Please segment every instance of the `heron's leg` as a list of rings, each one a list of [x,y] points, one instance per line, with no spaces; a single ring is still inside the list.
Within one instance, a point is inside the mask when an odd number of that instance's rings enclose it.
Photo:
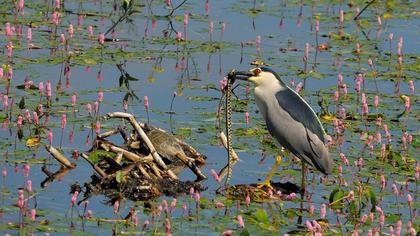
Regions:
[[[276,154],[276,159],[274,164],[267,177],[266,180],[258,185],[257,188],[261,188],[266,187],[270,189],[274,189],[273,188],[271,185],[271,180],[277,170],[277,169],[280,164],[282,160],[282,158],[280,154],[278,154],[277,156]]]
[[[300,191],[302,198],[302,200],[304,196],[306,191],[306,164],[303,160],[302,162],[302,172],[301,187]]]

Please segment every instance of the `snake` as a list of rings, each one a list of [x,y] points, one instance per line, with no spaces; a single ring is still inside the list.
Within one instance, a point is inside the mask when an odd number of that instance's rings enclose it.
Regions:
[[[226,186],[232,177],[232,169],[234,162],[233,154],[232,139],[232,86],[235,80],[234,71],[233,71],[228,75],[228,79],[225,90],[225,109],[226,131],[227,140],[228,162],[228,167],[227,176],[225,182]]]

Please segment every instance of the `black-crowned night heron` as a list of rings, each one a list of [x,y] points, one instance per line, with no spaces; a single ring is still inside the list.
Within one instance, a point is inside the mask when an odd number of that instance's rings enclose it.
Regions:
[[[332,170],[333,162],[325,145],[325,133],[321,123],[314,111],[304,99],[297,93],[286,85],[274,71],[265,67],[259,67],[246,71],[239,71],[233,72],[238,79],[254,82],[255,86],[254,90],[255,100],[259,110],[266,122],[267,128],[269,132],[273,137],[279,148],[284,148],[305,162],[309,164],[325,174],[330,174]],[[267,178],[260,186],[264,186],[271,187],[270,181],[281,161],[281,156],[277,155],[275,164]],[[302,185],[304,183],[302,178]]]

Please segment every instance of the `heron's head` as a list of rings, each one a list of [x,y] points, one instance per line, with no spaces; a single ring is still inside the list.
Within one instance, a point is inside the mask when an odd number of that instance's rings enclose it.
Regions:
[[[257,86],[266,85],[278,84],[279,82],[282,86],[286,86],[277,73],[270,69],[266,67],[258,67],[252,69],[248,71],[236,71],[235,74],[237,79],[254,82],[253,83]]]

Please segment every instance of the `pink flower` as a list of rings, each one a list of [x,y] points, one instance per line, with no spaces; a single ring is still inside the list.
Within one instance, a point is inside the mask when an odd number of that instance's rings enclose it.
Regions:
[[[68,31],[67,29],[68,33],[68,37],[71,38],[73,37],[74,32],[74,28],[72,24],[69,24]]]
[[[12,53],[13,47],[14,47],[12,42],[10,42],[6,45],[7,49],[7,54],[10,59],[12,57]]]
[[[177,200],[178,199],[174,197],[171,203],[170,208],[170,213],[172,214],[173,211],[176,206]]]
[[[384,177],[383,173],[380,178],[381,178],[380,183],[381,187],[381,191],[383,191],[385,189],[386,185],[385,175]]]
[[[382,26],[382,21],[380,16],[377,16],[377,18],[378,26]]]
[[[64,129],[66,127],[67,121],[66,114],[63,114],[61,120],[61,129]]]
[[[53,135],[52,131],[50,131],[52,130],[48,131],[48,141],[50,144],[51,145],[52,145]]]
[[[185,11],[183,21],[184,26],[185,28],[188,24],[189,20],[189,14],[190,13],[186,12]]]
[[[222,232],[221,236],[232,236],[234,233],[234,231],[232,230],[226,230]]]
[[[75,95],[74,93],[71,98],[71,103],[73,107],[76,105],[77,97],[76,93]]]
[[[397,187],[395,183],[393,183],[392,186],[392,192],[394,196],[398,196],[398,194],[399,192]]]
[[[413,80],[409,80],[408,83],[409,89],[412,94],[414,94],[415,90],[415,88]],[[1,79],[1,75],[0,77]]]
[[[6,111],[7,111],[8,105],[8,97],[9,96],[5,95],[3,97],[3,110]]]
[[[377,110],[379,103],[379,96],[376,95],[374,98],[374,105]]]
[[[171,0],[166,0],[165,3],[166,1],[166,6],[169,7],[171,6]]]
[[[349,164],[349,162],[344,153],[341,153],[339,154],[345,165],[348,166]]]
[[[91,219],[93,217],[93,213],[91,209],[87,210],[86,214],[86,218]]]
[[[49,79],[46,84],[47,97],[49,97],[50,98],[52,94],[51,86],[51,82]]]
[[[296,92],[298,93],[302,90],[303,86],[303,83],[301,82],[300,81],[296,87]]]
[[[249,112],[245,112],[245,123],[248,124],[249,124],[249,115],[250,117]]]
[[[23,123],[23,117],[19,115],[17,118],[16,125],[18,129],[20,129]]]
[[[388,38],[391,42],[393,39],[394,34],[393,33],[389,33],[389,34]]]
[[[91,25],[90,25],[87,27],[88,37],[91,38],[94,36],[93,26]]]
[[[12,36],[13,32],[11,28],[11,26],[9,22],[6,22],[5,25],[5,35],[8,37]]]
[[[147,220],[145,220],[143,226],[142,231],[143,231],[148,227],[149,223],[149,221]]]
[[[221,33],[223,34],[225,32],[226,24],[223,22],[222,21],[221,28]]]
[[[223,79],[219,80],[219,88],[222,92],[224,90],[227,85],[228,82],[226,77],[223,77]]]
[[[28,164],[24,164],[23,169],[23,174],[26,179],[29,175],[30,169],[30,165]]]
[[[411,208],[413,199],[411,195],[412,194],[407,194],[407,203],[409,208]]]
[[[32,209],[31,209],[30,213],[30,217],[31,221],[35,221],[36,217],[36,209],[34,208]]]
[[[294,79],[291,79],[290,82],[290,87],[294,87],[295,86],[295,82]]]
[[[245,228],[245,224],[242,216],[240,215],[237,216],[238,226],[240,228]]]
[[[326,215],[326,206],[327,205],[323,204],[321,206],[320,214],[322,219],[325,219]]]
[[[95,113],[98,113],[99,109],[99,102],[96,100],[94,103],[94,109]]]
[[[399,236],[400,236],[402,228],[402,222],[400,219],[398,222],[397,220],[396,229],[396,235]]]
[[[209,26],[209,33],[212,34],[213,33],[214,27],[213,21],[210,21]]]
[[[156,19],[152,19],[152,23],[151,23],[153,31],[155,28],[156,30],[157,24],[157,23]]]
[[[170,218],[165,218],[165,226],[166,236],[170,236],[171,234],[171,225],[169,219]]]
[[[339,91],[335,91],[334,94],[334,102],[338,102],[339,101],[339,97],[340,97]]]
[[[87,110],[89,115],[93,114],[92,113],[92,106],[89,102],[87,105]]]
[[[1,66],[0,68],[0,79],[2,79],[4,74],[3,68]]]
[[[4,179],[7,175],[7,171],[6,167],[3,167],[2,170],[2,176]]]
[[[296,193],[293,192],[291,193],[286,196],[286,200],[292,200],[292,202],[295,198],[296,200]]]
[[[55,13],[54,11],[51,17],[51,23],[55,25],[58,25],[59,21],[59,14],[56,10]]]
[[[361,47],[359,43],[356,43],[356,53],[359,54],[361,53]]]
[[[196,190],[194,194],[194,198],[197,203],[200,202],[200,193]]]
[[[380,214],[379,219],[379,224],[381,228],[383,228],[385,221],[385,216],[382,212],[382,214]]]
[[[96,134],[99,134],[100,133],[101,125],[100,121],[98,120],[97,119],[95,126],[95,130]]]
[[[405,111],[408,112],[411,110],[410,97],[409,96],[405,96]]]
[[[309,208],[309,214],[313,215],[312,214],[314,213],[315,207],[312,203]]]
[[[209,0],[206,0],[205,5],[205,15],[208,16],[209,14],[210,9],[210,5]]]
[[[306,63],[309,58],[309,43],[305,43],[304,55],[303,59],[304,63],[305,61]]]
[[[346,84],[343,84],[343,95],[346,99],[348,93],[347,86]]]
[[[101,102],[103,101],[104,94],[102,90],[99,90],[98,93],[98,101]]]
[[[77,18],[77,26],[79,27],[83,24],[84,16],[85,15],[78,15]]]
[[[105,41],[105,36],[102,32],[101,34],[99,34],[98,38],[98,42],[102,47],[104,45]]]
[[[261,49],[261,37],[259,34],[256,39],[256,47],[257,53],[260,53]]]
[[[344,11],[340,9],[339,14],[340,15],[339,18],[340,24],[343,24],[344,20]]]
[[[214,169],[211,169],[211,174],[213,178],[214,178],[216,182],[220,183],[221,180],[217,173]]]
[[[127,100],[123,100],[123,107],[124,111],[127,111],[128,109],[128,104]]]
[[[342,73],[339,73],[338,76],[338,80],[337,78],[338,82],[338,87],[342,87],[343,83],[343,77]]]
[[[191,187],[189,193],[191,200],[193,198],[195,191],[193,187]]]
[[[79,194],[79,192],[77,191],[75,191],[72,196],[71,201],[71,207],[74,207],[75,206],[77,202],[77,198]]]
[[[31,180],[27,180],[26,185],[26,190],[28,193],[32,192],[32,181]]]
[[[315,28],[316,32],[319,32],[319,26],[320,28],[319,20],[316,20],[315,24]]]
[[[182,39],[182,34],[179,30],[177,33],[177,41],[181,41]]]
[[[312,224],[309,220],[306,220],[306,227],[308,231],[313,232],[314,230],[314,228]]]
[[[19,190],[18,195],[18,202],[17,204],[20,209],[23,209],[25,204],[23,190]]]
[[[30,27],[28,27],[27,32],[27,39],[28,43],[31,43],[32,41],[32,28]]]
[[[149,108],[149,101],[148,96],[144,96],[144,106],[147,111]]]

